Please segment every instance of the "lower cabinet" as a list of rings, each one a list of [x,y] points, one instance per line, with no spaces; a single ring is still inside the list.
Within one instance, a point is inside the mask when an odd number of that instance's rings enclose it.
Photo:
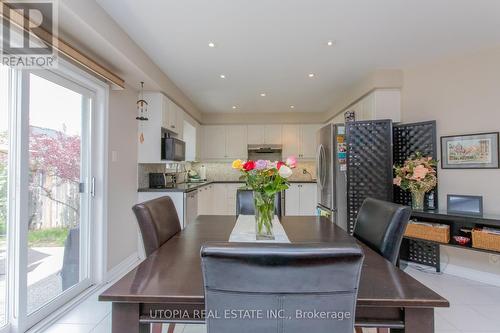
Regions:
[[[317,195],[317,188],[315,183],[292,183],[289,188],[285,192],[285,215],[292,216],[312,216],[316,215]]]
[[[207,185],[199,189],[198,204],[199,215],[236,215],[236,195],[237,189],[244,185],[241,183],[215,183],[213,184]]]

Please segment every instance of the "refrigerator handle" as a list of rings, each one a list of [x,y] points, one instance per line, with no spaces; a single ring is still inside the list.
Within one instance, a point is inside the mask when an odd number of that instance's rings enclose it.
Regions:
[[[320,189],[322,189],[323,185],[321,179],[322,175],[321,177],[321,151],[323,147],[323,146],[321,143],[318,147],[316,154],[316,172],[317,182]]]

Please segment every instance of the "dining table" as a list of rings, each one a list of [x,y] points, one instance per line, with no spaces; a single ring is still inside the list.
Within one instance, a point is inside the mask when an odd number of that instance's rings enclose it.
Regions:
[[[238,216],[201,215],[106,290],[100,294],[99,301],[112,302],[112,333],[149,332],[150,324],[167,322],[200,324],[204,323],[204,288],[201,263],[200,250],[204,243],[228,241]],[[284,216],[279,219],[291,244],[336,243],[356,242],[362,247],[365,257],[361,272],[355,315],[355,326],[360,327],[377,327],[390,328],[391,332],[424,333],[434,332],[434,309],[441,307],[449,307],[448,301],[388,261],[372,249],[326,218],[317,216]]]

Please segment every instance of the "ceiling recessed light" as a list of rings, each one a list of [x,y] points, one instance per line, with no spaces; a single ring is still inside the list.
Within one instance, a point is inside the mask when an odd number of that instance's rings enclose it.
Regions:
[[[266,95],[266,93],[260,93],[261,98],[262,97],[265,97]]]
[[[209,42],[208,45],[210,48],[214,48],[216,46],[214,42]]]
[[[237,106],[233,105],[232,108],[233,109],[237,109]]]
[[[293,109],[296,107],[293,105],[291,105],[290,108]]]
[[[309,73],[308,76],[310,78],[312,78],[316,75],[313,73]]]
[[[327,42],[328,47],[329,46],[332,46],[336,43],[334,41],[330,40]]]
[[[220,74],[220,78],[223,79],[227,78],[226,77],[224,74]]]

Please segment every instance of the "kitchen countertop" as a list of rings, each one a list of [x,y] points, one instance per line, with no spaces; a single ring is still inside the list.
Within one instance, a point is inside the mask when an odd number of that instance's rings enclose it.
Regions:
[[[185,193],[190,192],[202,187],[210,184],[223,183],[245,183],[241,181],[228,181],[208,181],[204,182],[184,183],[178,184],[174,187],[170,188],[139,188],[137,192],[181,192]],[[304,181],[290,181],[290,183],[316,183],[316,180]]]

